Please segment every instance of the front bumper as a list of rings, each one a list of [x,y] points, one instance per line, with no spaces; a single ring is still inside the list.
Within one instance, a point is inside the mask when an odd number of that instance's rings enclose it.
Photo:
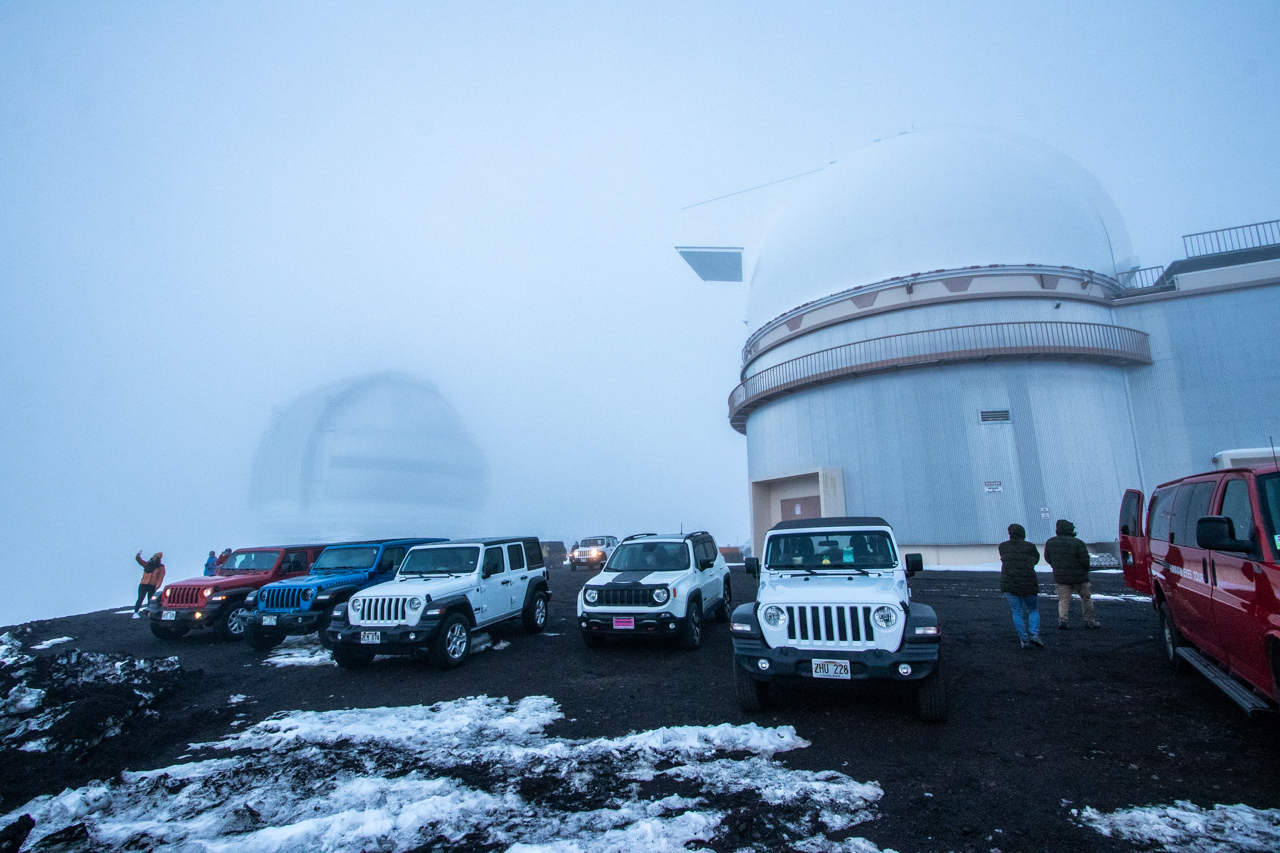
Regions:
[[[628,612],[584,610],[578,617],[580,629],[585,633],[615,636],[648,636],[669,637],[678,634],[684,625],[685,617],[676,616],[668,611],[632,611]],[[630,620],[631,627],[622,627],[628,624],[626,620]]]
[[[813,659],[849,661],[850,681],[884,680],[909,682],[922,680],[935,672],[941,648],[938,643],[904,643],[897,652],[877,649],[862,651],[797,649],[790,647],[770,648],[760,639],[734,637],[734,664],[758,681],[813,679],[812,664]],[[903,663],[910,667],[909,673],[904,674],[898,669]],[[768,662],[768,669],[760,669],[761,660]]]
[[[327,636],[333,644],[367,649],[382,655],[413,655],[426,651],[436,634],[442,619],[429,619],[415,626],[375,627],[344,624],[338,625],[331,624],[327,630]],[[368,635],[378,636],[378,643],[364,642]]]
[[[216,623],[226,605],[222,602],[204,607],[190,608],[158,607],[154,606],[149,610],[148,615],[151,622],[162,627],[183,629],[188,630],[210,628]],[[173,613],[169,619],[164,618],[166,613]]]
[[[303,634],[316,631],[325,613],[313,611],[291,612],[286,613],[254,611],[247,616],[246,622],[264,630],[272,630],[288,634]],[[265,624],[273,618],[275,624]]]
[[[603,557],[594,559],[573,557],[569,561],[572,568],[576,569],[579,567],[586,567],[590,569],[596,569],[602,566],[606,560]]]

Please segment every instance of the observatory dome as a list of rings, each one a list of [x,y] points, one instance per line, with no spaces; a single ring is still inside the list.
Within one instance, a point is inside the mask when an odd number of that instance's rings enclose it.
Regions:
[[[751,281],[748,312],[752,330],[797,306],[847,289],[921,272],[998,264],[1035,264],[1074,267],[1111,276],[1134,267],[1124,222],[1106,192],[1086,170],[1060,152],[1029,138],[994,130],[945,128],[907,133],[872,143],[823,171],[804,186],[778,218],[765,241]]]
[[[379,373],[328,386],[303,395],[278,414],[259,445],[253,464],[251,506],[262,522],[265,533],[296,538],[332,537],[351,538],[448,534],[470,526],[487,497],[487,465],[482,451],[471,441],[453,408],[431,384],[398,373]]]

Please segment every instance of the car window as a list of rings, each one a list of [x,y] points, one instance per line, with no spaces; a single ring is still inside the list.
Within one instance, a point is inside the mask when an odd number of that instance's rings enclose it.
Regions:
[[[689,568],[689,556],[686,544],[682,542],[639,542],[623,543],[615,550],[607,568],[611,571],[675,571]]]
[[[1257,485],[1261,501],[1261,507],[1264,523],[1276,551],[1280,551],[1280,474],[1269,474],[1258,478]]]
[[[367,569],[373,566],[377,555],[377,547],[345,547],[326,549],[315,562],[312,567],[313,571],[319,571],[343,569]]]
[[[767,545],[766,567],[783,569],[797,567],[818,569],[851,566],[860,569],[887,569],[895,567],[898,561],[889,535],[882,531],[862,531],[858,532],[785,534],[771,536]]]
[[[474,571],[477,565],[480,550],[478,546],[423,548],[410,550],[400,569],[400,575],[423,574],[470,573]]]
[[[281,568],[282,572],[287,573],[304,573],[308,570],[307,551],[294,551],[292,552],[287,552]]]
[[[502,550],[500,546],[486,548],[484,558],[482,573],[486,576],[499,573],[503,571]]]
[[[394,571],[399,565],[403,558],[405,551],[405,547],[401,546],[394,546],[385,548],[379,561],[378,572],[389,572]]]
[[[1120,531],[1122,535],[1131,535],[1135,536],[1140,534],[1140,524],[1141,504],[1139,492],[1129,491],[1123,496],[1120,517]]]
[[[240,571],[262,571],[269,570],[274,567],[281,551],[275,550],[256,550],[250,551],[236,552],[229,558],[224,566],[225,569]]]
[[[1239,540],[1252,541],[1255,533],[1252,510],[1246,480],[1239,478],[1232,478],[1226,485],[1219,514],[1232,520],[1234,529],[1234,537]]]
[[[534,569],[544,566],[544,555],[543,548],[537,540],[525,540],[523,544],[527,555],[529,568]]]
[[[1212,496],[1216,484],[1212,481],[1181,485],[1175,503],[1174,519],[1175,537],[1173,541],[1181,547],[1196,548],[1196,525],[1199,518],[1208,515]]]
[[[1151,539],[1161,541],[1169,541],[1170,537],[1173,505],[1176,489],[1165,489],[1156,491],[1152,498],[1152,502],[1149,514],[1150,530],[1149,535]]]
[[[508,564],[511,571],[518,571],[524,569],[525,565],[524,560],[524,556],[521,544],[512,544],[507,546]]]

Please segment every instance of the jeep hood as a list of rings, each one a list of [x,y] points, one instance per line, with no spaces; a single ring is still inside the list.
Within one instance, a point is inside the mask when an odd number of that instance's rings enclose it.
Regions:
[[[870,576],[839,574],[827,575],[789,575],[783,578],[772,578],[762,585],[757,594],[757,600],[761,603],[776,604],[800,603],[809,604],[822,602],[839,603],[860,603],[881,602],[894,605],[909,600],[909,591],[905,580],[892,574],[881,576]]]
[[[475,575],[469,574],[460,576],[408,577],[404,580],[398,579],[375,585],[359,592],[357,597],[428,595],[435,600],[474,588],[475,584]]]
[[[368,581],[371,572],[367,570],[317,573],[281,580],[270,585],[274,588],[314,588],[318,590],[323,590]]]
[[[203,589],[213,587],[214,594],[227,591],[259,586],[265,583],[270,578],[271,572],[253,572],[227,576],[201,577],[185,579],[166,586],[175,588],[179,587]]]
[[[585,586],[596,588],[611,586],[662,585],[671,585],[676,583],[687,575],[692,570],[684,570],[651,572],[639,571],[611,572],[603,572],[591,578],[586,582]]]

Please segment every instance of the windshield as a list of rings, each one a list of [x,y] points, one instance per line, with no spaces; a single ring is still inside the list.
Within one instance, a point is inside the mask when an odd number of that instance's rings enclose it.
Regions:
[[[400,575],[419,574],[469,573],[476,569],[480,550],[478,546],[431,548],[410,550],[399,571]]]
[[[606,567],[606,571],[644,571],[649,572],[682,570],[689,567],[688,549],[683,541],[681,542],[637,542],[621,544],[614,552]]]
[[[1257,481],[1263,519],[1268,535],[1272,537],[1273,552],[1280,554],[1280,474],[1270,474],[1259,477]]]
[[[591,539],[586,539],[581,542],[580,547],[584,548],[593,547],[604,547],[608,544],[606,539],[600,538],[595,538]]]
[[[329,548],[324,551],[312,566],[312,571],[318,571],[344,569],[367,569],[373,567],[378,551],[377,547],[346,547],[344,548]]]
[[[280,550],[260,550],[256,551],[242,551],[233,553],[221,569],[232,571],[268,571],[274,567],[280,554]]]
[[[881,531],[862,531],[847,533],[834,533],[824,532],[775,535],[770,538],[767,551],[766,568],[778,568],[830,569],[846,567],[861,570],[894,568],[898,563],[890,535]]]

